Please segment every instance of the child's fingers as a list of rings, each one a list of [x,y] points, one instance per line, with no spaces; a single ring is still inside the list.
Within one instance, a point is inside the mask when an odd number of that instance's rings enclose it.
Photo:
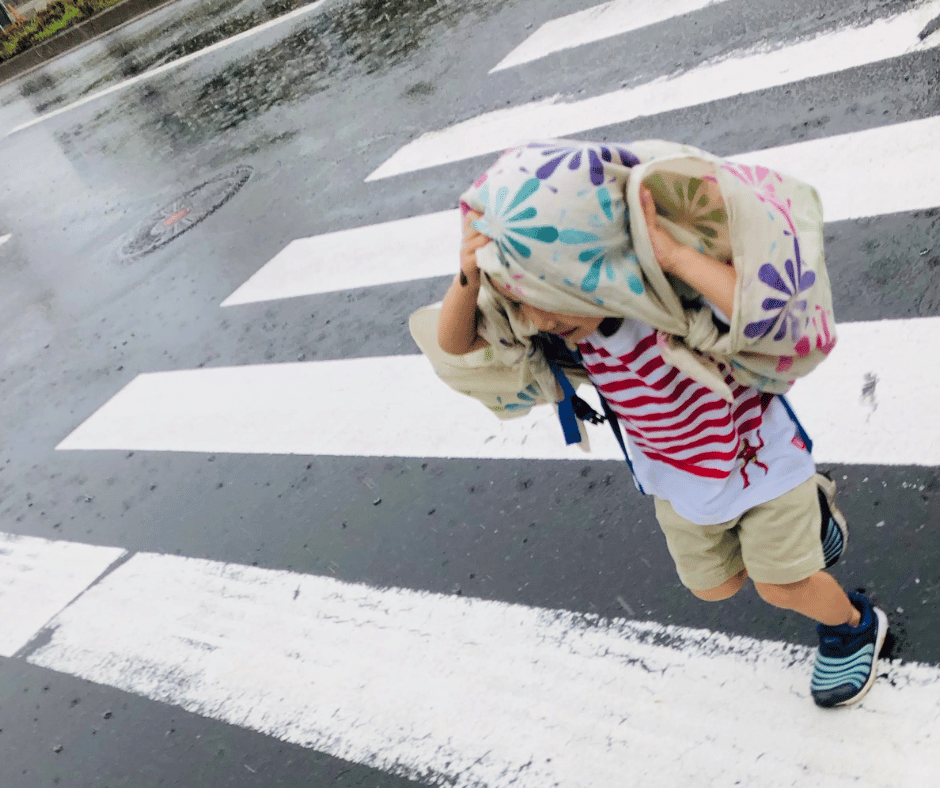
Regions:
[[[471,270],[478,267],[476,255],[477,251],[487,244],[488,238],[485,242],[481,242],[475,239],[473,243],[468,243],[462,248],[461,255],[461,268]]]
[[[466,248],[480,249],[492,240],[487,236],[474,230],[471,234],[466,237],[465,244]]]
[[[469,210],[463,217],[463,233],[466,237],[470,232],[475,232],[471,226],[471,222],[483,217],[483,214],[473,210]]]
[[[643,185],[640,190],[640,197],[643,208],[649,235],[655,259],[663,270],[668,271],[671,266],[670,260],[674,251],[679,245],[663,227],[660,222],[653,199],[651,190]]]
[[[468,226],[465,231],[462,242],[462,247],[466,250],[470,250],[474,251],[486,245],[491,239],[474,228]]]
[[[461,249],[461,270],[468,275],[479,270],[476,255],[477,251],[487,245],[492,239],[472,229],[471,234],[464,237]]]
[[[648,187],[641,187],[640,196],[644,212],[644,216],[650,236],[652,237],[661,230],[655,204],[652,197],[652,194]]]
[[[656,216],[656,210],[650,189],[646,186],[641,186],[640,193],[641,204],[643,208],[644,216],[648,224],[652,221],[655,222]]]

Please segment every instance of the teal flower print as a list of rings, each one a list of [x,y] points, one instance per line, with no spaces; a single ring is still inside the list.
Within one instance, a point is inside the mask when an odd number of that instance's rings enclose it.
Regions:
[[[620,257],[620,249],[611,249],[609,241],[604,241],[600,235],[592,231],[572,228],[562,230],[559,234],[559,242],[569,245],[583,245],[587,247],[578,253],[578,260],[589,265],[588,270],[579,285],[584,292],[593,293],[600,284],[602,274],[606,276],[608,281],[613,282],[616,277],[616,269],[612,261],[611,251],[615,260]],[[592,225],[601,229],[605,223],[610,224],[615,221],[611,195],[606,186],[596,190],[596,197],[604,219],[598,213],[592,216]],[[643,292],[642,280],[634,273],[630,273],[627,279],[628,285],[633,293],[639,294]],[[637,267],[638,262],[634,256]]]
[[[502,397],[497,397],[498,406],[494,406],[493,410],[504,410],[508,411],[521,410],[527,410],[537,403],[537,397],[538,391],[534,384],[531,384],[523,390],[517,393],[517,402],[504,402]]]
[[[531,242],[551,243],[557,240],[559,235],[557,228],[551,225],[534,225],[529,223],[539,215],[534,205],[524,206],[537,192],[541,184],[537,178],[530,178],[523,183],[513,197],[507,201],[509,190],[505,187],[498,188],[495,194],[491,194],[489,183],[484,183],[478,194],[479,199],[485,206],[484,217],[471,223],[474,228],[495,241],[504,255],[515,259],[520,257],[527,259],[532,255]]]

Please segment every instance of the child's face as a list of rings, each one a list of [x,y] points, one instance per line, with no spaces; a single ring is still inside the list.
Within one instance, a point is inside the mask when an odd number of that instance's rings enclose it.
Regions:
[[[579,342],[597,330],[604,318],[573,315],[545,311],[524,303],[514,302],[524,317],[536,326],[540,332],[555,334],[570,342]]]

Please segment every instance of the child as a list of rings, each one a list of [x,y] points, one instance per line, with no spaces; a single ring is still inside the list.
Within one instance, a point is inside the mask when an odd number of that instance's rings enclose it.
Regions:
[[[598,309],[547,310],[545,296],[533,296],[553,265],[549,257],[566,235],[546,225],[527,227],[513,238],[507,229],[508,215],[534,217],[539,211],[520,212],[521,196],[507,213],[503,208],[511,191],[504,188],[492,212],[466,210],[459,272],[443,300],[438,328],[439,348],[450,354],[463,355],[486,347],[478,304],[483,277],[476,254],[492,242],[506,261],[509,255],[532,275],[533,290],[506,284],[497,289],[514,324],[529,324],[529,333],[553,334],[578,350],[583,367],[620,422],[626,436],[638,485],[654,496],[655,510],[682,583],[705,602],[727,599],[739,591],[749,576],[762,599],[777,607],[794,610],[818,622],[820,642],[811,682],[811,694],[818,705],[828,707],[858,702],[871,687],[888,624],[885,615],[860,593],[847,594],[825,569],[838,559],[848,538],[843,517],[833,504],[835,484],[818,473],[781,398],[738,382],[727,364],[717,364],[730,391],[726,397],[663,359],[661,333],[637,318],[597,314]],[[639,194],[653,255],[663,273],[698,292],[714,314],[714,330],[727,333],[734,306],[737,271],[728,263],[675,240],[658,215],[650,189],[642,185]],[[589,175],[607,217],[613,217],[603,193],[605,159],[593,158]],[[574,195],[563,187],[552,189],[562,201]],[[582,238],[591,233],[569,231],[568,239]],[[526,238],[546,241],[541,252]],[[581,288],[594,294],[595,278]],[[536,172],[532,166],[519,166],[524,173]],[[541,185],[530,178],[529,192]],[[624,166],[633,163],[621,152]]]

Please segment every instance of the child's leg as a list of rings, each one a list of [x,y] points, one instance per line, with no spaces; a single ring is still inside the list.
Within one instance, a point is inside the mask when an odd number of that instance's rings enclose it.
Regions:
[[[741,554],[741,547],[736,530],[737,519],[725,523],[708,526],[702,526],[688,521],[676,512],[668,501],[655,498],[655,507],[657,520],[666,538],[667,546],[673,559],[681,582],[698,598],[707,601],[719,601],[729,598],[739,591],[748,575]]]
[[[815,479],[809,479],[792,490],[744,513],[738,522],[738,535],[743,563],[761,596],[775,606],[796,610],[818,621],[845,623],[851,615],[851,603],[837,582],[826,571],[821,535],[822,515]]]
[[[822,547],[822,515],[815,480],[811,480],[783,496],[746,513],[739,522],[742,557],[758,592],[765,600],[776,606],[797,611],[819,622],[817,629],[820,641],[810,686],[814,702],[823,707],[851,704],[860,700],[871,687],[877,673],[878,656],[887,632],[887,617],[862,594],[847,596],[835,579],[824,571],[825,560]]]
[[[854,627],[859,624],[860,614],[836,580],[826,572],[818,571],[803,580],[794,583],[778,584],[754,582],[755,587],[759,595],[770,604],[782,608],[796,611],[818,622],[833,626],[847,623]]]
[[[718,585],[708,589],[689,589],[693,595],[704,601],[722,601],[727,599],[734,595],[740,590],[748,576],[746,569],[741,569],[738,573],[728,580]]]

